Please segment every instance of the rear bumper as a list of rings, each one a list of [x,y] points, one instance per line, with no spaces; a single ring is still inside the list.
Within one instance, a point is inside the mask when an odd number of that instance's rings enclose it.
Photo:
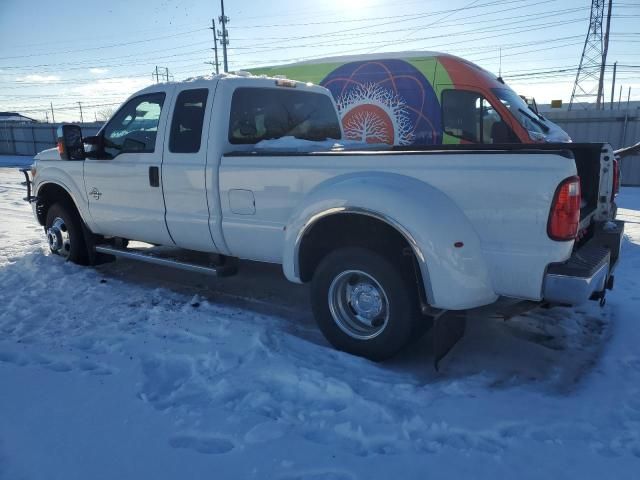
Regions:
[[[597,225],[592,239],[575,251],[569,259],[562,263],[555,263],[548,266],[543,285],[543,299],[547,302],[566,305],[576,305],[584,302],[591,298],[602,298],[606,287],[613,285],[609,280],[616,265],[619,257],[624,228],[624,222],[615,220]]]

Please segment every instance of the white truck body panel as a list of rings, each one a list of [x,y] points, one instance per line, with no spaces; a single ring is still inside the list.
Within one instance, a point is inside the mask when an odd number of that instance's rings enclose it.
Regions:
[[[157,244],[170,245],[174,244],[165,224],[165,203],[162,188],[149,186],[149,167],[161,167],[163,158],[163,148],[166,128],[169,121],[168,108],[162,109],[153,153],[122,153],[109,160],[95,159],[85,159],[84,178],[89,208],[95,227],[94,233],[109,235],[116,231],[121,236]],[[153,87],[145,88],[144,93],[162,92],[166,94],[164,106],[171,105],[173,90],[172,86]],[[97,190],[99,195],[91,194]]]
[[[380,213],[400,222],[424,249],[433,298],[429,299],[437,308],[458,309],[494,301],[496,295],[540,300],[543,274],[548,263],[565,260],[571,253],[572,242],[556,242],[549,239],[546,230],[549,210],[555,188],[562,180],[576,174],[572,160],[556,155],[433,153],[413,154],[365,154],[298,156],[223,157],[220,169],[220,190],[222,199],[234,188],[254,191],[256,202],[256,215],[238,215],[223,206],[223,230],[233,255],[280,263],[284,260],[284,272],[290,280],[297,280],[292,252],[299,229],[315,216],[327,210],[338,208],[358,208]],[[260,245],[246,241],[251,231],[260,237]],[[466,245],[459,249],[452,245],[460,240]]]
[[[185,248],[204,252],[217,250],[216,243],[210,229],[210,210],[207,198],[207,141],[209,137],[212,115],[212,107],[216,84],[209,83],[206,87],[208,91],[207,103],[204,116],[200,151],[196,153],[172,153],[170,147],[168,133],[164,139],[164,152],[162,164],[161,182],[166,209],[166,219],[167,227],[175,244]],[[175,89],[175,99],[181,91],[193,89],[193,85],[187,84]],[[173,118],[176,103],[172,103],[168,109],[169,119]]]

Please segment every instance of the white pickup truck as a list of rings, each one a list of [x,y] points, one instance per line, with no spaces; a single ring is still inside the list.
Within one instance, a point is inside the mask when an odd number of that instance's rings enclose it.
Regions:
[[[311,283],[312,310],[321,330],[336,348],[377,360],[393,356],[443,311],[464,310],[491,304],[503,297],[550,305],[571,305],[603,296],[613,285],[612,271],[619,257],[623,223],[615,220],[616,172],[612,148],[606,144],[435,145],[430,147],[347,150],[300,151],[255,148],[259,141],[289,136],[314,141],[342,138],[342,130],[331,95],[325,88],[284,79],[227,75],[150,86],[129,98],[95,137],[82,138],[78,126],[61,127],[58,149],[42,151],[26,176],[35,216],[44,227],[51,251],[75,263],[96,263],[106,256],[121,256],[212,274],[233,274],[234,259],[279,263],[290,282]],[[205,262],[166,256],[172,249],[132,247],[131,241],[189,251],[192,257],[207,257]]]

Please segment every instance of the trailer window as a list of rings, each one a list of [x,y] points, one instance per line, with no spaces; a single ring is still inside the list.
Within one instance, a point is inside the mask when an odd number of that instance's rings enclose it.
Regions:
[[[114,116],[105,127],[103,133],[105,152],[110,158],[124,152],[149,153],[154,152],[157,132],[161,112],[165,97],[165,93],[155,93],[138,96],[126,103]]]
[[[509,143],[515,140],[511,130],[486,98],[477,92],[458,89],[454,90],[443,90],[442,95],[442,110],[443,132],[467,142],[488,144],[495,143]]]
[[[169,150],[174,153],[195,153],[200,150],[203,124],[208,93],[208,89],[200,89],[184,90],[178,95],[172,121],[169,145]]]
[[[255,144],[262,140],[291,136],[301,139],[310,140],[340,139],[341,133],[338,117],[330,97],[318,93],[299,91],[288,88],[257,88],[243,87],[235,90],[232,100],[228,137],[231,144]]]

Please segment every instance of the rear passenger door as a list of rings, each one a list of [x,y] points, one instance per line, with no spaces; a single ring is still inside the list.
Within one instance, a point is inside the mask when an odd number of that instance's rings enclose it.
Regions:
[[[165,215],[167,227],[175,244],[183,248],[208,252],[217,250],[209,229],[209,212],[206,187],[207,142],[211,118],[211,107],[213,91],[206,87],[201,88],[184,88],[175,92],[176,98],[170,116],[170,126],[166,137],[162,167],[162,181],[166,211]]]

